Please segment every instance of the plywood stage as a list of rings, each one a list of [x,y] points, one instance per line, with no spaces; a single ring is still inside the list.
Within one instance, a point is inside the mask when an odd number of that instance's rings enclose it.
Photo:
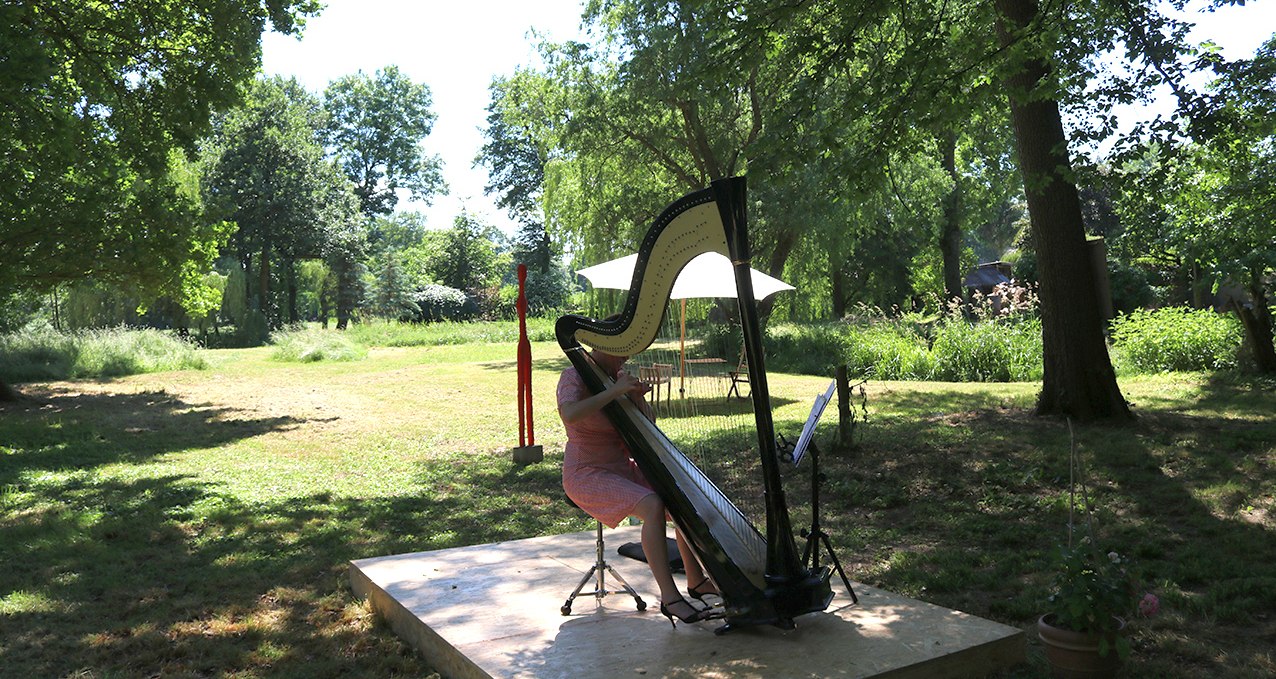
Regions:
[[[595,533],[586,532],[352,561],[349,570],[352,587],[445,677],[554,678],[678,677],[728,679],[790,677],[977,677],[1024,662],[1026,640],[1018,629],[852,582],[860,601],[854,605],[835,574],[835,600],[826,612],[798,617],[794,631],[762,626],[738,629],[721,636],[712,632],[722,621],[681,624],[675,629],[657,612],[658,598],[647,566],[614,553],[622,543],[639,541],[638,526],[606,531],[607,559],[649,604],[646,612],[639,612],[632,597],[620,593],[596,599],[592,580],[565,618],[559,609],[595,559]]]

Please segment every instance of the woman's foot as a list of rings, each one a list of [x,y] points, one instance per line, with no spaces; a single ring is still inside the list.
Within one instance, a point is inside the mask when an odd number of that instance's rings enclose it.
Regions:
[[[701,582],[696,585],[688,587],[688,594],[693,598],[704,602],[704,596],[721,596],[715,585],[711,582],[709,578],[705,577]]]
[[[675,617],[680,621],[687,623],[700,622],[703,618],[703,611],[694,607],[682,597],[670,602],[662,602],[660,605],[660,613],[669,619],[673,627],[676,628]]]

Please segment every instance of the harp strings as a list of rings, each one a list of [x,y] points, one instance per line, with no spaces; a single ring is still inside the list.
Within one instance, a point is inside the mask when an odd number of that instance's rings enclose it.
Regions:
[[[657,413],[657,425],[664,435],[732,501],[759,532],[766,532],[766,507],[761,484],[762,473],[752,401],[747,384],[736,386],[739,394],[731,393],[731,372],[740,368],[739,330],[728,321],[716,319],[714,300],[688,299],[685,337],[681,321],[681,300],[669,300],[658,336],[649,348],[630,358],[627,369],[654,386],[648,397]],[[809,521],[810,464],[780,465],[790,515],[795,528]],[[804,422],[778,420],[776,430],[795,443]],[[778,406],[789,402],[773,388],[771,403]]]
[[[628,369],[653,387],[648,396],[657,414],[657,425],[675,446],[726,494],[760,532],[765,532],[766,510],[760,486],[761,471],[757,448],[757,433],[747,386],[737,388],[746,397],[728,396],[731,387],[730,372],[739,368],[738,348],[735,355],[727,355],[738,342],[722,341],[722,337],[730,332],[729,324],[709,320],[712,300],[687,300],[686,335],[682,333],[682,300],[669,300],[657,338],[648,349],[630,358]]]

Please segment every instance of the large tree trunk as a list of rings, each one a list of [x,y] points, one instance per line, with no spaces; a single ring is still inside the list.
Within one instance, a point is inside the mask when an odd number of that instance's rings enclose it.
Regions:
[[[1036,89],[1050,73],[1044,55],[1019,63],[1007,81],[1012,120],[1031,221],[1039,277],[1044,346],[1044,378],[1036,409],[1040,415],[1068,415],[1083,421],[1102,419],[1129,420],[1133,417],[1119,389],[1106,346],[1091,261],[1087,251],[1079,195],[1069,177],[1071,172],[1066,139],[1057,102]],[[994,0],[998,15],[997,28],[1003,47],[1010,47],[1038,13],[1034,0]]]
[[[960,220],[961,198],[960,178],[957,171],[955,155],[957,138],[956,133],[950,130],[941,134],[940,139],[942,157],[941,163],[945,171],[953,181],[953,188],[944,201],[942,230],[940,239],[946,302],[955,299],[964,300],[960,257],[961,253],[961,237]]]

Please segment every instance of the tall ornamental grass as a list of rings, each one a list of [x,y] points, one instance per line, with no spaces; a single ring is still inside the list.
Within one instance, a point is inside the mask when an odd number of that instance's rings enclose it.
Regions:
[[[0,336],[0,373],[7,381],[20,382],[81,378],[112,377],[142,373],[207,368],[207,363],[193,344],[159,330],[120,327],[69,332],[60,332],[45,324],[27,327],[15,333]]]
[[[271,356],[274,360],[288,362],[347,361],[361,360],[367,356],[368,350],[343,333],[311,328],[297,330],[283,331],[272,334],[270,342],[273,346]]]
[[[850,374],[880,380],[926,380],[933,371],[933,360],[925,338],[904,325],[892,323],[875,323],[864,327],[851,326],[847,329],[843,342],[843,355]]]
[[[988,320],[971,323],[958,317],[947,317],[936,326],[933,344],[931,348],[932,372],[928,379],[939,381],[964,382],[994,382],[1031,381],[1041,379],[1043,373],[1041,324],[1037,319],[1005,320]]]
[[[821,375],[831,375],[840,362],[844,343],[844,328],[837,324],[809,324],[775,323],[767,328],[767,369],[782,372]]]
[[[1140,310],[1114,319],[1111,324],[1111,336],[1117,368],[1120,373],[1157,373],[1161,372],[1235,369],[1238,365],[1238,351],[1243,339],[1243,329],[1237,319],[1229,315],[1221,315],[1209,309],[1195,310],[1184,307],[1167,307],[1154,310]]]

